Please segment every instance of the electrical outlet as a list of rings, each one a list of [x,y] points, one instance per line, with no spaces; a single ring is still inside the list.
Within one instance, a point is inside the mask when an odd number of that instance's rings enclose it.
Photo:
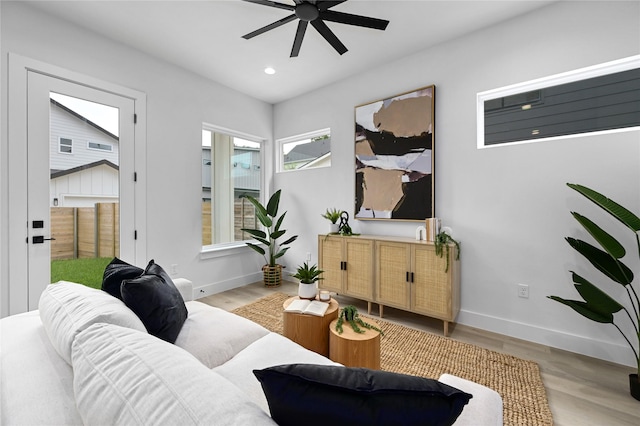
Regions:
[[[309,252],[306,253],[306,258],[307,262],[310,262],[311,260],[311,253]]]
[[[529,298],[529,286],[525,284],[518,284],[518,297],[525,298]]]

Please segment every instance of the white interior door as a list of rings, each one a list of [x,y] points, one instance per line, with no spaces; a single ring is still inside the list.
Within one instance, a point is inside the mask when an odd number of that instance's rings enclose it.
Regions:
[[[50,212],[52,206],[65,203],[62,196],[51,193],[51,183],[52,169],[59,170],[61,166],[52,167],[52,159],[62,155],[76,162],[69,164],[69,170],[83,170],[81,165],[95,163],[94,151],[99,151],[105,148],[104,144],[89,144],[91,140],[80,138],[60,141],[51,135],[51,94],[62,95],[108,107],[117,113],[117,144],[118,153],[116,166],[120,176],[117,191],[120,212],[119,257],[135,262],[134,167],[135,161],[134,120],[135,104],[133,99],[35,72],[29,70],[27,78],[27,229],[28,310],[36,309],[41,292],[51,281],[51,223]],[[96,188],[82,188],[83,195],[90,199],[92,193],[101,192]],[[90,185],[103,185],[105,177],[96,174]],[[78,180],[75,185],[88,185]],[[82,152],[86,158],[78,158]]]

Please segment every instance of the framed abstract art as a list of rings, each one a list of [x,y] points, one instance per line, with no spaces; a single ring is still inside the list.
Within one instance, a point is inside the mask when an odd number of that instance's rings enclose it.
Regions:
[[[434,216],[434,172],[435,158],[434,154],[435,142],[434,138],[435,116],[435,86],[432,85],[385,99],[355,107],[355,163],[356,182],[355,195],[355,219],[411,220],[420,221]]]

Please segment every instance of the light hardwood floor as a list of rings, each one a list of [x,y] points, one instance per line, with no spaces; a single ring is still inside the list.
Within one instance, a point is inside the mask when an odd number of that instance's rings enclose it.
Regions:
[[[604,426],[623,425],[636,426],[640,425],[640,402],[630,397],[628,389],[628,374],[633,372],[632,368],[485,331],[462,325],[456,325],[450,329],[450,337],[454,339],[537,362],[540,367],[555,425],[564,426],[585,425]],[[206,297],[199,300],[208,304],[230,311],[274,292],[281,292],[293,295],[297,294],[297,284],[285,281],[280,288],[267,288],[261,283],[256,283]],[[384,319],[419,329],[439,334],[443,332],[441,321],[391,308],[384,307]],[[366,313],[368,303],[339,295],[335,297],[341,305],[351,304],[357,306],[361,313]],[[371,315],[378,316],[376,304]]]

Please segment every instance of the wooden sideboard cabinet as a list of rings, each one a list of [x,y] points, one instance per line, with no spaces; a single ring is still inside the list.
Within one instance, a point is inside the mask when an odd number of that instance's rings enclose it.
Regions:
[[[323,270],[323,279],[319,281],[319,288],[365,300],[369,302],[373,301],[374,263],[374,240],[366,238],[328,235],[318,235],[318,267]]]
[[[319,244],[319,267],[325,271],[320,286],[325,289],[369,301],[369,314],[372,301],[379,304],[379,311],[382,318],[384,305],[440,319],[444,322],[444,335],[449,336],[449,323],[454,322],[460,309],[460,262],[456,258],[456,247],[449,245],[449,267],[445,273],[447,258],[435,255],[435,246],[432,242],[418,241],[409,238],[374,236],[331,236],[320,235],[318,240]],[[350,255],[348,247],[352,244],[360,250],[353,250],[360,253],[367,252],[366,256]],[[362,261],[362,277],[369,277],[364,280],[358,279],[359,261]],[[349,288],[348,284],[349,280],[358,283]],[[347,271],[341,269],[347,258]],[[373,268],[372,276],[367,273]],[[369,261],[374,265],[371,269]]]

